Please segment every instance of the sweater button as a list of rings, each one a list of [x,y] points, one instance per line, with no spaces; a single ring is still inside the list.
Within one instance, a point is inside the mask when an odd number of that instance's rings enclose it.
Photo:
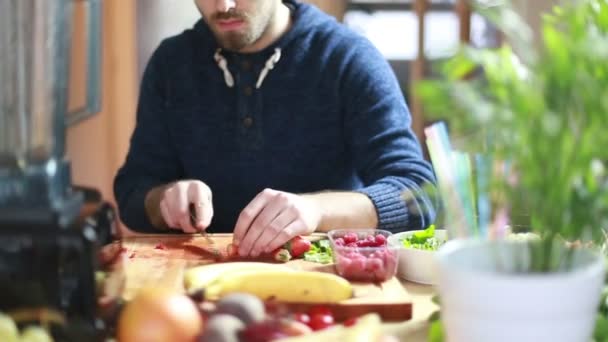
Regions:
[[[250,86],[248,86],[244,88],[244,94],[247,96],[251,96],[253,92],[253,88]]]
[[[243,119],[243,126],[246,128],[250,128],[253,124],[253,118],[252,118],[248,116]]]

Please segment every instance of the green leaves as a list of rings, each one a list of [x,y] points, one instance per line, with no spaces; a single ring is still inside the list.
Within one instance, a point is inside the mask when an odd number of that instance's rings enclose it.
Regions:
[[[541,50],[533,45],[529,29],[510,7],[507,1],[492,1],[491,7],[478,2],[475,9],[496,24],[507,35],[509,44],[496,49],[480,49],[464,45],[455,56],[442,65],[440,79],[425,81],[418,85],[416,90],[432,117],[446,119],[449,123],[452,137],[470,136],[472,132],[483,132],[475,142],[490,154],[493,160],[508,160],[515,173],[515,181],[508,182],[505,176],[492,184],[492,190],[505,195],[503,204],[526,211],[513,214],[530,216],[531,229],[543,236],[558,236],[569,240],[592,239],[603,242],[602,229],[607,229],[608,205],[608,177],[596,171],[608,167],[608,35],[608,0],[579,0],[545,15],[543,21]],[[550,259],[539,251],[539,257]]]
[[[411,248],[423,250],[428,250],[433,251],[437,250],[437,249],[446,242],[440,240],[435,237],[435,225],[431,225],[425,229],[425,230],[413,233],[412,235],[408,236],[401,241],[402,245],[407,248]]]
[[[591,8],[591,13],[593,17],[594,15],[595,22],[598,28],[604,33],[608,32],[608,6],[601,0],[596,0],[589,4]]]
[[[435,229],[435,225],[430,225],[429,227],[422,231],[413,233],[411,237],[407,239],[412,243],[420,244],[425,242],[429,239],[434,237]]]
[[[303,255],[304,260],[324,264],[328,264],[333,262],[333,254],[330,241],[326,239],[323,240],[313,241],[311,245],[311,249]]]
[[[459,80],[466,77],[476,69],[479,65],[479,61],[475,61],[473,57],[475,57],[475,51],[464,48],[461,52],[456,55],[445,63],[443,67],[443,73],[449,80],[454,81]]]
[[[475,0],[471,2],[476,12],[489,19],[505,36],[510,43],[522,58],[528,62],[532,62],[536,57],[535,49],[530,49],[533,44],[533,35],[532,30],[527,24],[511,7],[510,1],[506,0],[498,1],[481,1]]]
[[[602,293],[599,310],[598,314],[596,318],[596,323],[594,331],[593,337],[595,341],[608,341],[608,302],[607,304],[608,296],[608,287],[605,286]]]
[[[431,323],[430,322],[428,337],[428,341],[433,342],[441,342],[445,341],[445,335],[443,330],[443,326],[440,320],[437,320]]]

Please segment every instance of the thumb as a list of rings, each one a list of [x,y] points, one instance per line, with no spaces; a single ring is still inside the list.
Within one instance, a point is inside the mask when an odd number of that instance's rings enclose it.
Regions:
[[[212,218],[214,213],[212,203],[207,203],[209,204],[204,207],[202,217],[199,218],[199,226],[196,226],[204,230],[204,229],[208,228],[211,223]]]
[[[193,226],[198,229],[203,230],[207,228],[210,224],[211,218],[213,215],[213,210],[210,203],[197,202],[199,203],[190,203],[190,209],[192,221]]]

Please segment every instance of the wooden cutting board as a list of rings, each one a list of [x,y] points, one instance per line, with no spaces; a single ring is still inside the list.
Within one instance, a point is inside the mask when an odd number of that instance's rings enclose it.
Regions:
[[[131,299],[141,287],[150,285],[170,287],[179,291],[184,291],[183,280],[185,270],[191,267],[218,262],[212,251],[224,253],[232,240],[232,234],[209,234],[210,240],[198,235],[193,236],[181,235],[152,235],[126,238],[122,240],[122,254],[116,263],[121,265],[113,269],[125,276],[120,295],[127,300]],[[397,278],[393,278],[381,284],[353,283],[355,297],[332,306],[337,318],[339,320],[371,312],[377,312],[384,321],[404,321],[410,319],[412,314],[412,299]],[[283,265],[294,269],[319,271],[334,273],[334,265],[323,265],[302,260],[293,260]],[[294,310],[305,310],[311,304],[304,304],[290,303],[289,307]],[[320,239],[323,235],[313,235],[311,239]],[[256,262],[265,261],[256,258]]]

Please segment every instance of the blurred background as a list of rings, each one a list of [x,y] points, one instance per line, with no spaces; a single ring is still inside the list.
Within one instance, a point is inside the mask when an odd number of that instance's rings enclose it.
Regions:
[[[99,189],[106,200],[113,203],[112,184],[114,175],[124,160],[134,125],[139,83],[142,73],[151,54],[163,38],[176,34],[193,25],[200,16],[192,0],[103,0],[103,39],[101,57],[103,62],[101,111],[93,116],[73,118],[67,131],[66,153],[72,162],[73,183]],[[421,137],[422,128],[427,124],[422,107],[410,92],[411,86],[431,73],[432,62],[452,55],[460,43],[464,41],[480,46],[497,46],[502,38],[499,33],[479,16],[475,14],[464,0],[307,0],[333,16],[339,21],[370,39],[388,60],[393,68],[412,112],[414,130]],[[517,10],[526,19],[537,35],[540,21],[540,13],[555,4],[557,0],[513,0]],[[84,82],[84,58],[72,57],[71,82],[76,84]],[[73,108],[83,101],[82,87],[71,87],[70,104]],[[76,11],[76,24],[74,29],[75,43],[78,48],[78,36],[83,31],[78,29],[78,11]]]

